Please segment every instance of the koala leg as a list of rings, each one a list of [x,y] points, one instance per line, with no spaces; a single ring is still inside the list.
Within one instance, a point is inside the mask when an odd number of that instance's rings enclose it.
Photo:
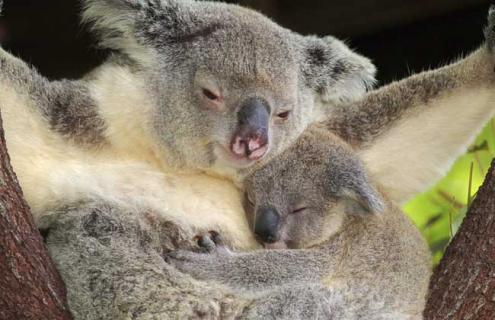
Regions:
[[[69,305],[76,319],[231,319],[247,304],[245,300],[226,294],[217,287],[199,282],[169,266],[162,258],[163,248],[170,250],[172,246],[186,247],[190,245],[185,239],[191,239],[190,235],[177,228],[173,229],[171,224],[158,224],[147,219],[145,214],[122,211],[117,208],[100,204],[91,204],[82,206],[62,209],[65,211],[49,231],[47,238],[47,244],[50,252],[67,287]]]

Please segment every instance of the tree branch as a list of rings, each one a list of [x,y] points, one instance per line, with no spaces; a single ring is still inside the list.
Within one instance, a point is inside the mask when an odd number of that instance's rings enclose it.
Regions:
[[[430,293],[424,315],[427,320],[447,319],[451,320],[462,319],[490,320],[495,319],[495,160],[494,160],[483,185],[480,189],[476,198],[473,202],[459,230],[448,247],[443,258],[435,271],[430,283]]]
[[[35,225],[28,206],[23,198],[21,190],[11,166],[5,143],[4,134],[0,117],[0,319],[48,319],[46,320],[72,319],[65,300],[66,295],[64,286],[49,256],[40,234]]]

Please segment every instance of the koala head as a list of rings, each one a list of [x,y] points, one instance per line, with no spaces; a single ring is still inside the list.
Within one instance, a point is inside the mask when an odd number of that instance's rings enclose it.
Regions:
[[[255,171],[245,180],[246,196],[246,206],[248,217],[258,238],[267,248],[306,248],[320,243],[328,239],[339,230],[347,215],[362,215],[383,212],[384,204],[380,195],[369,181],[362,163],[349,147],[339,139],[320,129],[312,129],[300,137],[295,144],[260,169]]]
[[[353,52],[340,41],[332,37],[320,38],[312,36],[302,36],[281,27],[259,13],[238,6],[221,3],[185,0],[84,0],[83,18],[99,36],[101,46],[112,50],[132,63],[135,74],[147,84],[148,96],[153,98],[153,112],[148,115],[154,139],[181,165],[203,168],[247,168],[268,154],[276,154],[284,149],[300,134],[310,121],[318,101],[342,102],[360,97],[373,84],[375,68],[369,60]]]

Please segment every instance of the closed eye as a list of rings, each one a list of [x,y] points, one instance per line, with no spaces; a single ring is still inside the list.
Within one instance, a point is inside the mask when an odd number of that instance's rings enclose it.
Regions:
[[[303,212],[309,208],[306,207],[302,207],[298,208],[292,211],[292,214],[298,214]]]
[[[202,88],[202,92],[205,97],[210,100],[214,101],[218,101],[220,100],[220,96],[216,94],[210,90],[205,88]]]
[[[287,120],[290,115],[291,111],[289,110],[287,111],[281,112],[276,115],[278,119],[283,120]]]

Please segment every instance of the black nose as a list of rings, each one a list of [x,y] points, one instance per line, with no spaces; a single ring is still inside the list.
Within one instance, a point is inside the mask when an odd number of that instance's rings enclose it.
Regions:
[[[242,106],[238,114],[238,124],[237,129],[232,139],[231,146],[231,151],[238,156],[242,157],[246,157],[252,160],[256,160],[262,157],[268,149],[268,130],[270,118],[270,113],[268,103],[261,99],[257,98],[249,98]]]
[[[280,217],[277,211],[273,208],[261,208],[257,211],[254,232],[263,242],[268,243],[272,243],[278,241],[277,231],[278,231],[280,221]]]

